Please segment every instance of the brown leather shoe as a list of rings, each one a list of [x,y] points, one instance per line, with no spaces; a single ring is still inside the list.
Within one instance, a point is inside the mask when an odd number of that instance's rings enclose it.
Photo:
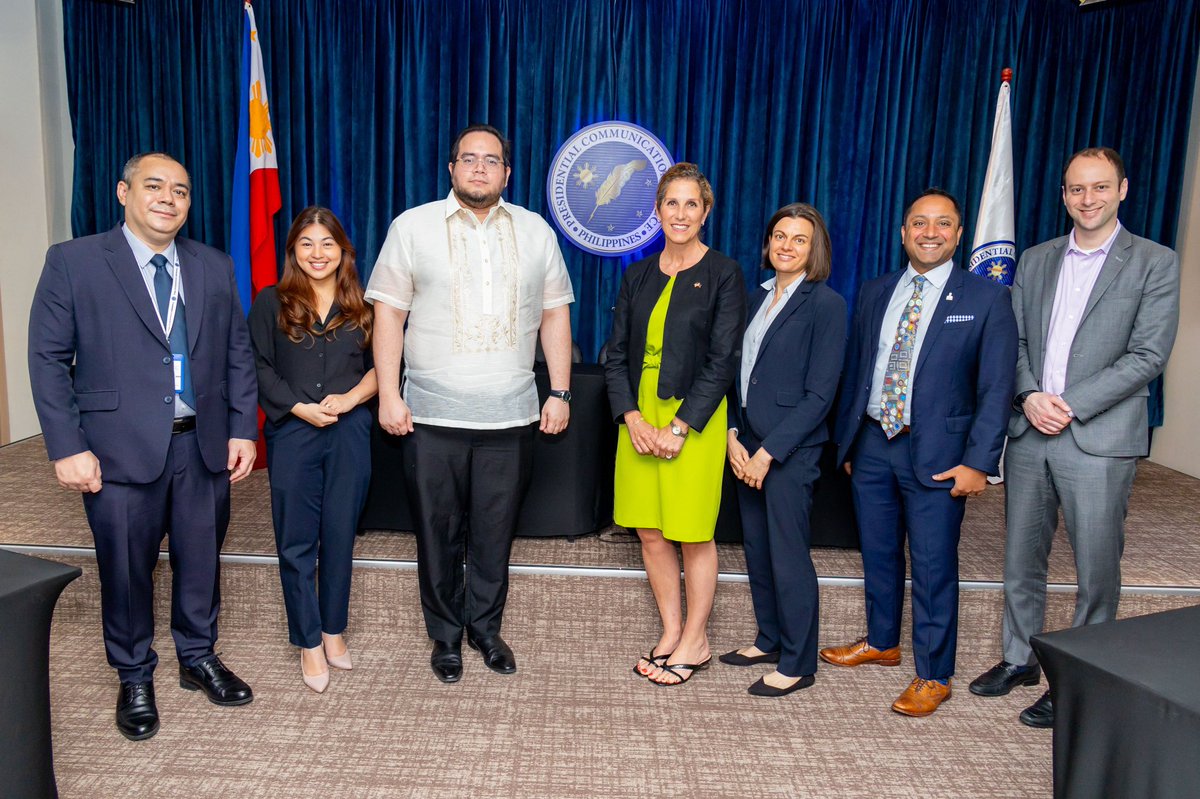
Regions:
[[[884,650],[875,649],[868,644],[866,638],[861,638],[848,645],[836,647],[831,647],[820,650],[819,655],[822,660],[835,665],[851,667],[866,664],[875,664],[885,666],[896,666],[900,664],[901,660],[900,650],[898,646]]]
[[[951,688],[949,682],[945,685],[933,680],[925,680],[918,677],[914,679],[908,687],[891,706],[894,711],[901,714],[914,717],[923,717],[931,715],[938,708],[940,704],[951,696]]]

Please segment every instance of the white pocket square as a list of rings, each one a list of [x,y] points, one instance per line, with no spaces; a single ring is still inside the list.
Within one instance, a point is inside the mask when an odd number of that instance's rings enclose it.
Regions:
[[[967,322],[973,321],[975,317],[973,314],[964,314],[960,315],[947,315],[944,323],[947,324]]]

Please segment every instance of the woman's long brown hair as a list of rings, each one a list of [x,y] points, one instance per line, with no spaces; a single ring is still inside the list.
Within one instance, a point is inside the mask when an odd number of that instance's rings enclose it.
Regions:
[[[369,346],[372,324],[372,312],[364,297],[355,266],[355,250],[337,217],[327,207],[311,206],[302,210],[292,223],[286,239],[284,270],[276,289],[280,305],[278,325],[291,341],[298,343],[307,335],[315,336],[328,334],[344,324],[349,330],[360,329],[363,333],[363,348]],[[342,249],[342,257],[336,273],[336,289],[335,300],[340,310],[322,331],[316,327],[320,321],[316,306],[316,299],[311,280],[298,265],[295,254],[296,244],[303,230],[313,224],[322,225],[329,231],[336,244]]]

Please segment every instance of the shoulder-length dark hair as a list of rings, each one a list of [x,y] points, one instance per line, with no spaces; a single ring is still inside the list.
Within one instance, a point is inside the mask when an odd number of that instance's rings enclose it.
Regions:
[[[291,341],[298,343],[307,335],[316,336],[329,334],[344,324],[349,330],[360,329],[363,333],[363,348],[369,346],[372,324],[372,310],[364,300],[364,295],[355,266],[355,250],[336,215],[326,207],[310,206],[301,211],[292,224],[286,237],[284,270],[276,289],[280,305],[278,325]],[[342,251],[342,257],[336,272],[336,289],[335,300],[341,311],[319,332],[316,327],[320,320],[316,307],[316,299],[311,280],[299,266],[295,254],[295,247],[303,230],[315,223],[324,226]]]
[[[832,249],[830,237],[824,219],[818,210],[806,203],[798,202],[781,207],[768,221],[763,241],[762,254],[762,268],[774,270],[769,258],[770,240],[776,226],[781,220],[786,218],[805,219],[813,225],[813,236],[805,269],[805,281],[825,281],[831,276]]]

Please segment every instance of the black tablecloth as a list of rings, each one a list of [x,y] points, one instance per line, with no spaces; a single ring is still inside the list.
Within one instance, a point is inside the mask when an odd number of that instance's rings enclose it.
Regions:
[[[49,676],[49,641],[52,612],[62,590],[82,573],[80,569],[0,549],[0,709],[0,783],[3,795],[12,799],[57,796],[52,757]]]
[[[1032,639],[1033,648],[1048,678],[1055,710],[1053,738],[1054,796],[1061,799],[1189,797],[1200,795],[1200,605],[1183,609],[1038,635]]]
[[[578,536],[601,529],[611,521],[616,426],[612,423],[601,365],[576,363],[572,366],[570,424],[565,432],[554,437],[535,432],[531,479],[517,526],[517,536]],[[360,529],[414,530],[413,521],[403,475],[402,455],[403,438],[386,434],[377,424],[373,426],[371,447],[372,475],[367,501],[359,525]],[[541,363],[534,370],[541,403],[549,394],[547,370]]]

